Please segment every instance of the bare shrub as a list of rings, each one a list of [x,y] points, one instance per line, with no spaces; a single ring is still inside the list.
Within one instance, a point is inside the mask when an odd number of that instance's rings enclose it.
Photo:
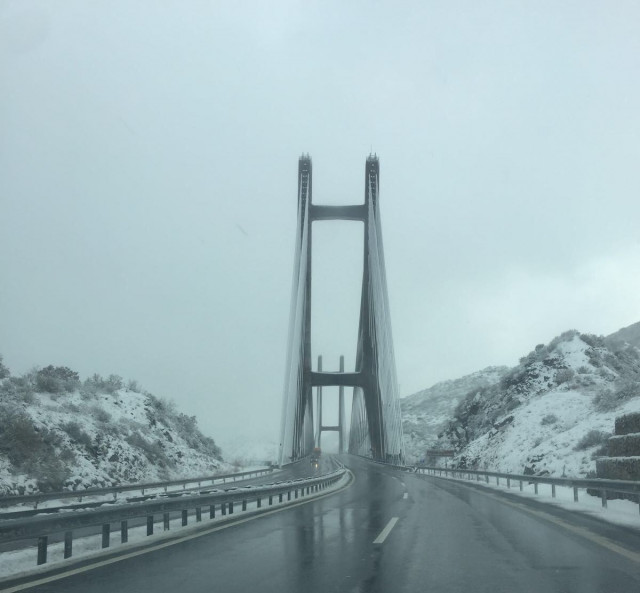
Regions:
[[[560,369],[556,372],[555,379],[556,385],[560,385],[569,381],[573,378],[575,374],[573,370],[569,368],[563,368],[565,369]]]
[[[543,417],[541,421],[541,425],[549,425],[554,424],[556,423],[558,419],[556,415],[552,414],[548,414]]]
[[[601,431],[595,430],[591,430],[583,436],[574,447],[574,450],[579,451],[585,450],[596,446],[600,446],[605,444],[609,438],[610,434]]]
[[[66,367],[54,367],[50,365],[36,372],[36,386],[38,390],[54,394],[67,392],[71,392],[78,388],[80,382],[78,373]]]

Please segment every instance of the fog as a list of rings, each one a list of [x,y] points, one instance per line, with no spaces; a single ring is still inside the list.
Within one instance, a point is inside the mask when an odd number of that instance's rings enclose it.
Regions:
[[[0,2],[0,352],[14,373],[49,364],[70,366],[84,377],[95,372],[135,379],[155,395],[171,398],[216,440],[278,438],[296,221],[297,159],[305,151],[313,157],[315,203],[360,203],[363,198],[365,157],[372,151],[380,156],[382,222],[397,366],[401,396],[492,364],[513,364],[536,345],[570,328],[603,335],[640,320],[640,166],[639,4],[632,2],[261,2],[24,0]],[[362,224],[338,222],[314,225],[313,352],[324,356],[325,369],[336,369],[341,353],[353,367],[362,263]]]

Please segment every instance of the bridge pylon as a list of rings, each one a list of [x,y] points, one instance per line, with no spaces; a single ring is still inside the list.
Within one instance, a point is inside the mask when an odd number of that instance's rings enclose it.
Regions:
[[[341,454],[345,452],[344,441],[345,443],[345,428],[344,386],[340,384],[338,395],[338,425],[325,425],[323,422],[323,407],[324,403],[322,385],[316,386],[316,415],[317,419],[315,443],[317,447],[321,447],[321,438],[323,432],[338,432],[338,452]],[[321,354],[318,358],[317,368],[318,372],[322,372],[322,358]],[[344,372],[344,356],[340,356],[340,362],[339,373]]]
[[[339,407],[339,425],[344,427],[344,387],[354,387],[349,438],[349,452],[388,462],[401,462],[405,458],[391,326],[379,209],[379,159],[373,154],[367,158],[365,168],[365,195],[363,204],[341,206],[315,205],[312,200],[312,165],[310,155],[302,155],[298,165],[298,217],[282,416],[279,462],[284,464],[310,455],[314,445],[314,432],[312,388],[317,386],[322,402],[322,386],[340,386]],[[311,370],[311,254],[313,221],[348,220],[364,223],[364,254],[361,301],[355,371],[345,373],[343,356],[339,372],[323,372],[321,361],[317,371]],[[322,431],[322,421],[319,417],[316,430],[318,442]],[[344,430],[340,430],[340,449],[344,450]]]

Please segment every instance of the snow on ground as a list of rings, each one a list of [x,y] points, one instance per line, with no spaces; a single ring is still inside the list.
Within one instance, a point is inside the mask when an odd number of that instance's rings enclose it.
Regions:
[[[495,428],[467,445],[463,453],[467,459],[477,459],[479,468],[487,468],[492,471],[522,474],[527,466],[537,473],[546,472],[554,476],[583,477],[589,472],[595,471],[595,460],[592,455],[600,445],[596,445],[581,451],[575,449],[578,442],[593,429],[612,435],[616,417],[630,412],[640,412],[640,397],[630,400],[614,411],[606,412],[594,411],[591,394],[585,394],[580,391],[566,391],[559,387],[541,396],[531,399],[496,422],[497,427],[511,416],[513,420],[499,428]]]
[[[161,407],[165,404],[145,394],[123,388],[110,393],[85,394],[79,391],[61,394],[37,393],[34,402],[22,407],[22,411],[30,417],[37,430],[45,429],[61,440],[57,453],[63,451],[72,452],[65,465],[71,471],[65,480],[65,489],[82,489],[92,487],[104,487],[125,483],[134,483],[184,478],[232,471],[232,467],[216,458],[201,445],[202,436],[195,425],[187,425],[192,419]],[[12,468],[5,457],[0,457],[0,492],[11,494],[38,492],[37,480]]]

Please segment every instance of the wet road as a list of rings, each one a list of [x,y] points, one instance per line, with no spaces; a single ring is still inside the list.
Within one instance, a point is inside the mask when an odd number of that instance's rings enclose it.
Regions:
[[[95,593],[152,591],[158,593],[225,591],[231,593],[257,590],[262,593],[335,592],[443,592],[628,593],[640,591],[640,531],[618,528],[551,507],[469,485],[406,474],[349,456],[341,458],[357,478],[352,486],[336,494],[249,521],[181,543],[28,589],[41,592]]]

